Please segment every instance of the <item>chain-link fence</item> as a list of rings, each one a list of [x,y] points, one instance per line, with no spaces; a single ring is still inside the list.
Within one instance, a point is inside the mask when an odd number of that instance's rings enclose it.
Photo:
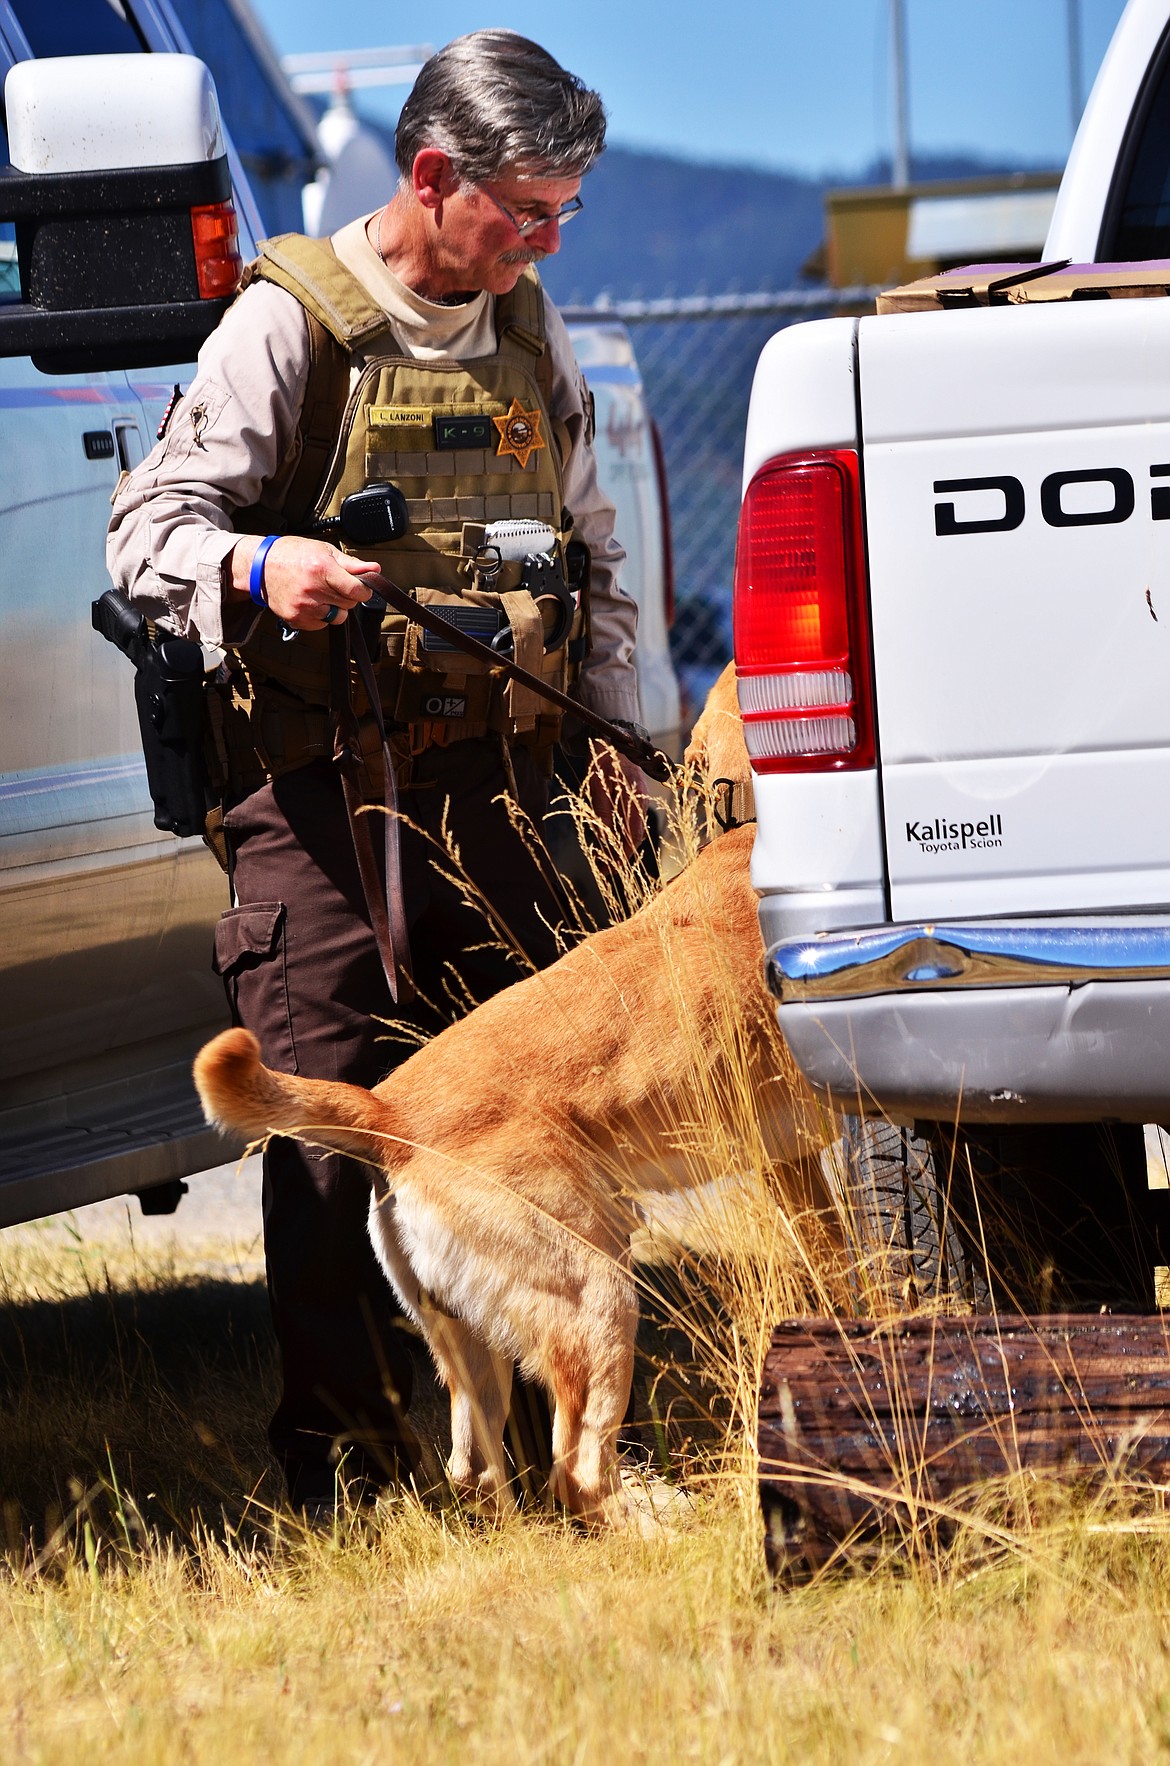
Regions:
[[[872,302],[872,290],[819,290],[621,302],[590,309],[598,315],[621,318],[630,327],[650,406],[664,443],[674,540],[676,610],[670,645],[683,694],[684,725],[697,714],[714,679],[731,654],[731,593],[746,419],[754,367],[763,345],[776,330],[800,320]]]

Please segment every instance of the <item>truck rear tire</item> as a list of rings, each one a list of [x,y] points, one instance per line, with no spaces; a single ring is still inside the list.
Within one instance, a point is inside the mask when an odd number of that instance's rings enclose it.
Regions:
[[[844,1139],[848,1215],[861,1304],[869,1300],[879,1309],[943,1300],[963,1309],[985,1310],[990,1300],[985,1268],[962,1224],[971,1213],[969,1204],[957,1209],[954,1188],[964,1185],[964,1173],[953,1173],[927,1137],[882,1120],[846,1117]]]
[[[914,1305],[936,1299],[982,1311],[992,1308],[1035,1313],[1096,1310],[1148,1312],[1155,1308],[1155,1269],[1170,1262],[1170,1193],[1148,1188],[1143,1130],[1139,1125],[1094,1123],[975,1127],[920,1123],[914,1133],[885,1122],[848,1119],[845,1135],[850,1202],[865,1286],[867,1270],[887,1297]]]
[[[1155,1309],[1155,1269],[1168,1261],[1170,1241],[1167,1192],[1149,1190],[1143,1129],[1135,1124],[1077,1123],[960,1128],[935,1124],[928,1131],[937,1172],[954,1168],[961,1180],[954,1185],[959,1230],[971,1254],[989,1267],[991,1292],[999,1308],[1029,1312],[1082,1311],[1149,1312]]]

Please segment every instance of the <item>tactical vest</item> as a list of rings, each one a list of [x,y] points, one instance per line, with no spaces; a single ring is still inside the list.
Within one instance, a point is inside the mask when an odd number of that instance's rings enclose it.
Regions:
[[[236,513],[238,531],[292,533],[337,514],[346,496],[372,482],[393,481],[406,497],[411,528],[400,540],[361,552],[421,602],[485,608],[485,625],[507,621],[516,662],[562,691],[575,679],[588,642],[587,569],[570,629],[557,649],[545,653],[545,638],[564,626],[563,605],[520,588],[522,565],[484,550],[484,526],[499,520],[539,520],[554,529],[556,558],[563,572],[572,519],[563,507],[562,470],[568,435],[550,413],[552,374],[545,339],[543,294],[534,269],[495,302],[497,353],[474,360],[416,360],[400,352],[386,315],[324,240],[288,235],[264,243],[243,281],[269,280],[291,292],[306,310],[311,363],[300,425],[294,446],[257,506]],[[246,789],[333,750],[328,632],[301,632],[288,642],[277,619],[265,614],[246,641],[232,648],[212,724],[230,785]],[[432,744],[491,735],[538,749],[547,765],[562,721],[551,703],[437,640],[398,614],[385,615],[375,665],[384,715],[400,732],[399,746],[413,754]],[[366,703],[355,678],[350,693],[359,712]]]

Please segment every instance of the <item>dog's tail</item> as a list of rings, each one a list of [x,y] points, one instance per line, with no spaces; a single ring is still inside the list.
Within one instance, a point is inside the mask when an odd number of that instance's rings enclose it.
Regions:
[[[194,1064],[194,1079],[205,1114],[212,1125],[239,1133],[251,1143],[273,1134],[290,1135],[309,1143],[377,1164],[389,1163],[388,1153],[402,1143],[391,1132],[390,1110],[364,1088],[343,1083],[293,1077],[266,1068],[260,1061],[260,1045],[250,1032],[239,1028],[223,1032],[201,1050]]]

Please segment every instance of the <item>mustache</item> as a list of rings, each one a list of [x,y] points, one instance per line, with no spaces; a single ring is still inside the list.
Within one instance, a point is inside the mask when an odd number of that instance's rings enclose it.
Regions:
[[[547,251],[536,249],[519,249],[502,254],[500,261],[505,264],[521,264],[525,265],[542,261],[549,255]]]

